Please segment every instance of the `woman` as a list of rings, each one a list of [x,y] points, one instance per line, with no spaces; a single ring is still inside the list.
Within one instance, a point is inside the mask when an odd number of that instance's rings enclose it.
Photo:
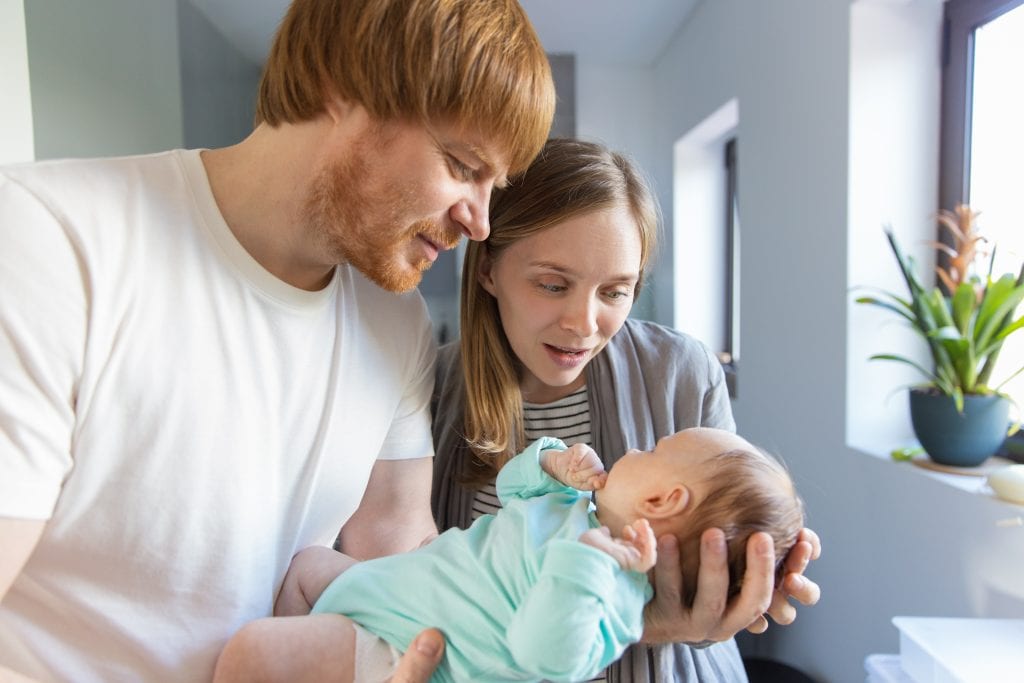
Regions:
[[[658,438],[695,425],[735,430],[722,367],[698,340],[653,323],[627,319],[657,240],[658,213],[649,188],[627,159],[590,142],[551,139],[527,171],[492,198],[490,238],[469,244],[462,276],[461,340],[440,350],[433,407],[435,455],[433,507],[440,529],[468,526],[478,515],[496,510],[493,482],[499,468],[533,439],[543,435],[590,444],[605,459],[631,448],[652,449]],[[725,539],[719,530],[706,531],[698,547],[674,549],[671,539],[660,539],[655,582],[657,596],[646,612],[645,641],[669,644],[634,647],[607,671],[607,681],[700,680],[740,681],[746,679],[732,634],[744,627],[757,633],[766,629],[765,609],[780,623],[792,622],[794,611],[782,589],[772,592],[770,552],[747,547],[748,569],[740,599],[721,609],[729,574],[724,568]],[[816,535],[805,529],[802,540],[786,560],[788,595],[810,605],[817,600],[818,587],[802,577],[803,567],[821,550]],[[701,579],[693,612],[680,608],[679,557],[701,557]],[[698,648],[671,641],[702,641]]]

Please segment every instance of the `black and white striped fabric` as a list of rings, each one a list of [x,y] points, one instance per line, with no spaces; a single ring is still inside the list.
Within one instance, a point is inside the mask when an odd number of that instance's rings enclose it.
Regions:
[[[560,400],[547,404],[534,404],[524,402],[524,431],[528,443],[543,436],[549,436],[561,439],[567,445],[578,443],[591,443],[591,428],[587,387],[584,387]],[[493,482],[476,491],[472,507],[472,519],[474,520],[484,514],[492,514],[501,508]],[[601,672],[596,678],[591,679],[586,683],[606,683],[606,672]]]
[[[524,427],[527,443],[544,436],[559,438],[568,445],[591,442],[591,429],[587,387],[584,387],[560,400],[547,404],[534,404],[524,402]],[[472,519],[474,520],[484,514],[492,514],[501,508],[492,482],[476,492],[472,507]]]

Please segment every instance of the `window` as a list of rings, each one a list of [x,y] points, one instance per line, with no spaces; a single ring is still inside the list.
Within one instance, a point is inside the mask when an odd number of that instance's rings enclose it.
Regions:
[[[674,149],[673,211],[674,279],[674,326],[705,342],[722,362],[731,395],[736,397],[736,366],[739,356],[739,279],[736,267],[740,249],[737,189],[738,172],[736,135],[739,119],[739,101],[731,98],[675,142]]]
[[[990,246],[997,245],[993,273],[1018,272],[1024,257],[1024,202],[1020,180],[1024,174],[1024,89],[1019,85],[1024,77],[1024,0],[948,0],[945,7],[940,200],[943,209],[965,201],[982,214],[978,223]],[[1024,343],[1011,337],[1002,353],[992,381],[996,385],[1024,364]],[[1024,408],[1024,376],[1019,376],[1002,387]]]

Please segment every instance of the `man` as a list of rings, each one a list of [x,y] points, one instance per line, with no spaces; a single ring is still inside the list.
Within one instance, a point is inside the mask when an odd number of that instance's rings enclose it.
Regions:
[[[208,680],[223,642],[245,622],[269,614],[291,556],[305,546],[338,544],[356,560],[411,549],[435,532],[429,506],[431,440],[428,409],[434,349],[423,302],[412,290],[440,251],[488,235],[487,208],[491,189],[528,164],[546,138],[555,98],[546,57],[524,13],[514,0],[295,0],[275,38],[260,87],[255,132],[234,147],[119,159],[49,162],[0,170],[0,599],[0,680],[151,681]],[[443,647],[439,633],[427,631],[419,637],[395,679],[426,680]]]

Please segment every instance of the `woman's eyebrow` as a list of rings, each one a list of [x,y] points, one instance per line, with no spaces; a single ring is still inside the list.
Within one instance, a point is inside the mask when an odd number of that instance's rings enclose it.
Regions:
[[[528,264],[531,267],[554,271],[558,273],[569,275],[574,275],[577,273],[571,267],[557,263],[545,261],[535,261]],[[603,278],[605,281],[622,282],[634,282],[639,279],[638,273],[622,273],[620,274],[613,274]]]

